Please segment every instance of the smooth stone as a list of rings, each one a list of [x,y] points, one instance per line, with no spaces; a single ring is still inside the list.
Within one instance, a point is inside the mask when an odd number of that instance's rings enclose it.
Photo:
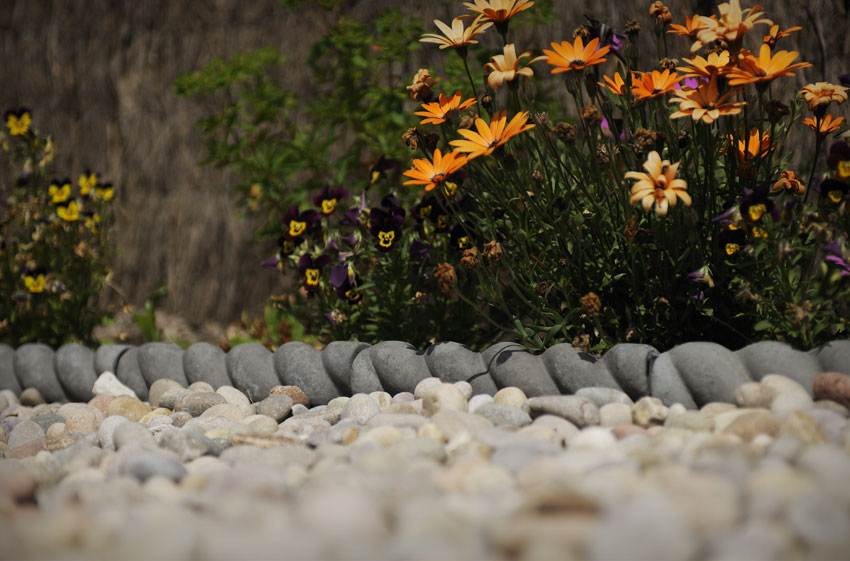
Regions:
[[[570,450],[581,449],[600,451],[610,450],[617,445],[617,438],[614,436],[609,428],[598,426],[589,426],[581,430],[569,440],[569,446]]]
[[[219,394],[212,392],[199,392],[187,391],[177,402],[172,409],[176,412],[185,411],[194,417],[198,417],[205,411],[214,405],[227,403],[225,398]]]
[[[184,387],[188,385],[183,369],[183,350],[176,344],[160,342],[151,342],[139,347],[137,358],[142,375],[149,387],[157,380],[165,378],[176,381]]]
[[[419,414],[411,413],[395,413],[383,412],[371,417],[365,426],[370,427],[389,425],[401,427],[419,428],[428,422],[427,418]]]
[[[658,561],[675,561],[694,558],[698,548],[698,541],[685,523],[680,512],[668,498],[659,492],[647,491],[614,505],[594,530],[589,541],[588,558],[593,561],[620,559],[642,559]]]
[[[43,442],[46,435],[45,430],[37,423],[31,420],[23,420],[14,427],[8,435],[6,443],[11,450],[37,441]]]
[[[769,406],[771,410],[780,420],[793,411],[809,409],[814,403],[812,399],[807,393],[788,392],[778,393]]]
[[[850,517],[846,504],[827,492],[822,491],[808,494],[791,506],[787,516],[789,524],[796,534],[811,548],[821,553],[823,559],[845,559],[850,549],[850,538],[847,530],[850,525]]]
[[[114,450],[115,446],[113,438],[116,429],[123,424],[132,422],[124,416],[117,415],[115,416],[107,416],[100,424],[97,434],[97,441],[100,447],[106,450]]]
[[[459,381],[452,383],[459,389],[460,389],[464,397],[468,401],[472,396],[474,391],[472,387],[468,382],[464,381]]]
[[[481,354],[490,374],[498,387],[514,386],[522,389],[527,396],[548,396],[561,394],[559,389],[548,373],[540,356],[531,354],[525,347],[516,343],[502,342],[485,349]]]
[[[108,344],[101,345],[95,350],[93,363],[95,372],[98,376],[104,372],[117,372],[118,363],[122,354],[132,347],[131,345],[119,344]]]
[[[184,390],[185,386],[169,378],[163,378],[155,381],[150,385],[148,399],[151,407],[156,408],[161,406],[162,397],[167,391],[176,389],[179,390]]]
[[[346,394],[352,394],[351,379],[353,372],[353,363],[358,354],[369,348],[368,344],[360,342],[346,341],[332,341],[325,346],[321,353],[321,361],[325,371],[328,375],[336,387]]]
[[[600,418],[600,425],[604,427],[614,427],[622,425],[628,425],[632,423],[632,407],[623,403],[614,402],[603,405],[599,408]]]
[[[370,353],[365,351],[359,352],[355,357],[352,364],[350,384],[351,392],[356,393],[370,393],[374,391],[383,391],[384,389],[378,376],[371,362]]]
[[[104,416],[99,410],[86,404],[76,403],[66,403],[57,412],[64,420],[66,427],[69,432],[75,432],[85,434],[96,431]]]
[[[665,421],[664,426],[668,428],[676,428],[699,432],[710,432],[714,430],[714,421],[706,418],[700,411],[688,411],[676,413],[670,413]]]
[[[327,405],[328,410],[342,410],[351,398],[346,396],[339,396],[339,397],[332,399]],[[372,393],[379,394],[384,392],[374,392]],[[373,394],[369,394],[370,396]]]
[[[432,388],[437,387],[443,383],[439,378],[435,377],[428,377],[418,382],[413,390],[413,394],[415,399],[423,399],[426,392]]]
[[[580,428],[590,425],[598,425],[600,421],[599,410],[590,400],[573,395],[549,395],[545,396],[530,397],[523,406],[523,409],[528,411],[532,418],[547,414],[556,415],[566,419]]]
[[[749,372],[752,379],[758,381],[768,374],[781,374],[796,381],[811,395],[813,381],[822,370],[820,365],[815,357],[808,353],[796,350],[785,343],[773,341],[761,341],[747,346],[735,352]]]
[[[164,408],[174,410],[178,402],[186,395],[191,393],[188,389],[180,387],[175,388],[169,388],[160,396],[158,406]]]
[[[47,412],[33,417],[31,420],[40,426],[45,433],[47,433],[52,424],[64,424],[66,419],[62,416],[56,413]]]
[[[838,446],[829,444],[817,444],[803,448],[797,459],[796,465],[811,476],[823,490],[827,491],[846,504],[850,501],[850,486],[846,485],[850,477],[850,454]]]
[[[138,360],[138,347],[129,347],[119,355],[117,365],[114,371],[119,381],[123,384],[132,389],[138,398],[144,401],[148,399],[148,384],[146,383],[141,371]]]
[[[639,426],[647,427],[651,424],[660,424],[665,421],[669,413],[669,408],[665,406],[661,399],[657,397],[646,396],[639,399],[636,403],[632,410],[633,422]]]
[[[47,402],[59,402],[68,400],[59,382],[54,365],[54,351],[48,346],[41,343],[27,343],[17,348],[13,360],[13,367],[19,383],[22,388],[36,387]]]
[[[340,391],[324,368],[321,353],[311,346],[301,342],[288,342],[277,349],[273,356],[273,367],[280,384],[298,386],[307,396],[313,405],[326,404],[332,399],[340,395]]]
[[[492,454],[490,458],[491,463],[515,473],[532,463],[541,459],[560,455],[563,450],[560,446],[544,440],[529,438],[516,438],[497,448]]]
[[[520,388],[513,386],[509,386],[501,389],[494,394],[492,401],[503,404],[518,407],[522,407],[529,397]]]
[[[850,409],[850,375],[837,372],[824,372],[816,377],[813,383],[813,389],[814,399],[819,400],[830,400]]]
[[[607,387],[584,387],[577,390],[574,395],[586,398],[593,402],[597,407],[601,407],[607,404],[614,403],[621,403],[630,406],[634,405],[633,400],[625,393],[618,389]]]
[[[207,419],[217,417],[223,417],[233,422],[238,422],[247,417],[254,414],[253,408],[247,409],[227,403],[212,406],[203,412],[198,418]]]
[[[121,415],[133,421],[137,421],[152,410],[150,406],[136,399],[128,397],[117,397],[110,402],[107,411],[107,416]]]
[[[811,352],[817,359],[821,366],[823,371],[831,371],[850,375],[850,340],[836,340],[824,344]]]
[[[690,409],[696,409],[708,402],[717,401],[733,402],[735,389],[742,384],[751,381],[748,372],[734,353],[716,343],[702,342],[693,342],[679,345],[667,352],[661,354],[654,363],[650,377],[651,394],[660,398],[667,406],[678,401]]]
[[[404,402],[411,402],[416,399],[412,392],[402,392],[395,394],[392,398],[393,403]]]
[[[387,392],[381,391],[377,391],[367,394],[377,402],[382,411],[392,403],[392,395]]]
[[[254,407],[246,395],[232,386],[220,386],[215,392],[225,398],[226,402],[244,412],[243,417],[255,413]]]
[[[769,408],[773,400],[776,396],[775,390],[758,382],[748,382],[739,386],[735,391],[735,404],[741,408],[752,407]]]
[[[15,349],[6,344],[0,343],[0,389],[6,389],[11,390],[14,394],[19,395],[22,389],[15,373],[14,366],[14,361]]]
[[[469,399],[468,404],[468,411],[471,413],[475,413],[477,409],[486,404],[495,402],[493,396],[486,394],[478,394],[473,396]]]
[[[421,414],[421,400],[416,400],[419,406],[418,406],[413,402],[395,402],[382,409],[382,412],[387,413],[420,414]]]
[[[282,421],[291,414],[293,403],[292,399],[288,395],[280,394],[271,394],[263,400],[255,405],[255,409],[258,414],[265,415],[272,418],[278,423]]]
[[[175,482],[180,481],[186,474],[186,468],[178,461],[172,458],[157,452],[146,450],[140,450],[125,461],[122,469],[122,473],[135,478],[141,482],[145,482],[152,477],[158,476],[163,477]]]
[[[425,350],[425,361],[431,376],[436,377],[445,382],[467,381],[471,386],[474,394],[484,394],[493,395],[498,389],[489,372],[481,354],[470,350],[465,346],[455,342],[447,341],[434,343]]]
[[[56,351],[54,364],[59,381],[69,399],[73,401],[88,401],[93,397],[92,388],[97,378],[94,366],[94,352],[88,348],[78,344],[67,344],[62,346]]]
[[[273,354],[266,348],[258,343],[243,343],[234,347],[227,353],[226,364],[229,377],[236,388],[246,394],[251,401],[259,401],[268,396],[271,389],[278,384],[278,377],[275,372],[275,367],[273,361]]]
[[[258,435],[267,435],[274,434],[279,428],[278,423],[273,419],[265,415],[259,415],[255,414],[244,418],[239,422],[249,427],[251,434]]]
[[[183,411],[184,412],[174,412],[168,415],[170,419],[171,417],[173,426],[180,428],[193,418],[187,412]]]
[[[350,419],[362,424],[367,423],[373,417],[382,412],[379,405],[371,396],[364,394],[353,394],[342,410],[342,419]]]
[[[126,447],[131,446],[138,446],[142,448],[152,450],[157,448],[157,443],[151,431],[145,426],[136,422],[127,422],[116,427],[112,435],[112,442],[116,450],[121,450]]]
[[[199,342],[191,345],[183,352],[182,361],[183,371],[188,383],[205,382],[211,385],[214,390],[221,386],[232,384],[226,366],[226,353],[219,347],[206,342]]]
[[[748,410],[735,417],[734,420],[719,431],[724,434],[737,436],[746,442],[751,442],[758,434],[766,434],[772,437],[777,436],[779,429],[779,423],[774,415],[768,411],[752,410]],[[716,425],[722,422],[722,415],[715,418]]]
[[[207,382],[201,381],[197,381],[189,384],[187,389],[194,392],[200,392],[215,393],[215,388]]]
[[[607,363],[585,352],[577,350],[567,343],[559,343],[548,348],[540,357],[545,368],[559,389],[561,393],[575,394],[579,389],[587,387],[603,387],[619,389],[620,387],[607,367]]]
[[[487,419],[481,416],[454,410],[446,409],[438,412],[430,418],[430,423],[434,424],[446,440],[448,440],[457,435],[463,433],[473,434],[480,429],[488,428],[492,428],[492,423]]]
[[[424,393],[422,411],[427,416],[431,416],[443,410],[449,410],[462,412],[466,412],[468,408],[468,403],[461,390],[453,384],[447,383],[441,383],[428,389]]]
[[[272,388],[269,395],[284,395],[289,397],[292,401],[293,405],[300,405],[306,407],[310,407],[310,400],[306,393],[298,386],[287,386],[279,385]]]
[[[46,400],[38,389],[34,387],[27,387],[21,392],[20,399],[20,403],[22,406],[33,407],[46,403]]]
[[[371,363],[381,383],[383,390],[394,394],[403,391],[409,391],[417,386],[419,381],[432,376],[424,359],[424,354],[408,343],[401,341],[383,341],[374,345],[368,350]]]
[[[805,412],[801,410],[795,410],[788,413],[779,426],[778,435],[780,436],[796,438],[808,445],[813,445],[831,442],[829,438],[823,430],[813,418]]]
[[[211,441],[202,434],[192,430],[172,429],[162,433],[158,440],[159,446],[173,452],[179,457],[182,462],[190,462],[206,454],[211,449],[212,445]]]
[[[142,424],[147,424],[156,417],[168,417],[172,412],[171,410],[164,408],[156,408],[142,417],[138,422]],[[169,417],[169,421],[173,423],[173,419]]]
[[[820,427],[833,443],[840,445],[842,441],[844,433],[850,429],[850,422],[840,414],[832,410],[815,406],[805,412],[814,419]]]
[[[368,429],[359,433],[356,442],[359,445],[373,443],[383,447],[391,446],[399,442],[404,438],[404,434],[399,427],[392,425],[380,425]]]
[[[634,400],[650,394],[648,382],[652,364],[660,354],[658,350],[649,345],[632,343],[620,343],[612,347],[603,355],[602,360],[622,390]]]
[[[494,402],[479,406],[474,413],[488,419],[495,427],[504,426],[508,426],[521,427],[532,423],[530,415],[517,406]]]
[[[103,396],[117,397],[124,396],[138,398],[135,392],[130,388],[124,384],[110,371],[103,371],[95,381],[92,387],[92,393],[94,397]]]

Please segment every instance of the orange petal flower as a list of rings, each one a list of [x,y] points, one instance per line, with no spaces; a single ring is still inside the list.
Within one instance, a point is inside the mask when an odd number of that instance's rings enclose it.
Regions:
[[[781,178],[773,185],[772,190],[776,191],[785,189],[795,197],[801,196],[805,194],[806,188],[801,179],[795,171],[781,171]]]
[[[428,43],[434,43],[438,44],[440,49],[451,47],[455,49],[465,48],[470,44],[476,44],[479,42],[473,39],[493,25],[492,22],[483,22],[480,16],[472,22],[468,28],[464,29],[462,18],[453,18],[451,27],[436,18],[433,22],[443,34],[424,34],[419,42]]]
[[[831,84],[826,82],[819,82],[814,84],[810,84],[802,88],[800,93],[811,111],[819,109],[824,109],[834,100],[838,105],[848,100],[848,88],[843,86]]]
[[[520,61],[532,55],[532,51],[527,51],[517,56],[514,44],[509,44],[504,47],[503,54],[496,55],[491,57],[490,62],[484,65],[484,68],[490,71],[487,80],[489,86],[494,89],[498,89],[506,82],[510,82],[521,76],[526,80],[534,75],[532,69],[527,66],[520,69]],[[529,61],[528,64],[546,59],[542,55]]]
[[[670,102],[679,104],[679,110],[669,116],[672,118],[691,116],[694,121],[701,120],[706,124],[710,124],[723,115],[732,115],[740,113],[745,102],[725,102],[729,97],[738,93],[741,89],[731,90],[718,97],[717,74],[711,76],[709,82],[701,85],[695,90],[681,90],[676,92]]]
[[[682,59],[686,66],[677,67],[677,71],[682,72],[682,78],[695,77],[702,77],[709,78],[713,75],[725,75],[730,68],[730,56],[729,51],[725,50],[720,53],[710,53],[706,59],[701,56],[696,56],[691,59]]]
[[[737,143],[737,151],[736,156],[740,161],[744,161],[757,158],[763,158],[768,154],[772,147],[770,135],[766,132],[761,132],[754,126],[750,132],[749,136],[747,140],[739,140]],[[733,140],[731,136],[729,140]]]
[[[624,178],[638,180],[631,188],[630,204],[641,203],[644,210],[649,210],[654,204],[656,213],[660,216],[666,216],[669,207],[675,207],[679,198],[687,206],[691,206],[691,199],[687,191],[687,184],[684,179],[677,178],[680,163],[672,164],[667,160],[662,161],[657,151],[651,151],[643,166],[647,173],[632,171],[627,172]]]
[[[802,27],[798,26],[791,27],[781,32],[778,24],[772,25],[768,34],[764,36],[763,43],[767,44],[773,47],[778,39],[791,36],[791,33],[802,29]]]
[[[412,162],[414,169],[407,170],[402,174],[412,179],[404,182],[404,185],[425,185],[425,190],[429,191],[435,188],[439,184],[444,182],[448,176],[456,171],[465,165],[467,161],[467,156],[456,151],[451,152],[443,155],[439,149],[435,149],[432,162],[426,159],[414,159]]]
[[[601,86],[606,87],[615,94],[620,96],[624,95],[626,90],[624,81],[619,72],[615,72],[613,80],[608,77],[603,75],[604,85],[601,81],[597,83]]]
[[[749,53],[740,58],[737,67],[730,70],[728,74],[730,85],[768,82],[782,76],[793,76],[794,70],[811,66],[811,63],[803,62],[792,64],[799,54],[793,51],[778,51],[771,57],[770,46],[762,43],[758,57]]]
[[[471,98],[460,103],[461,93],[459,89],[451,98],[447,98],[444,94],[440,94],[438,102],[433,102],[422,104],[424,111],[418,111],[414,114],[425,117],[419,124],[424,124],[428,123],[439,124],[445,122],[451,118],[451,113],[461,111],[476,103],[476,99]]]
[[[527,0],[474,0],[474,3],[466,2],[463,4],[471,11],[479,14],[486,20],[496,23],[504,23],[508,21],[515,15],[533,6],[535,2]]]
[[[833,119],[832,115],[828,114],[821,119],[819,121],[810,117],[803,120],[802,123],[812,129],[814,132],[825,135],[829,134],[839,129],[841,124],[844,120],[844,117],[838,117]]]
[[[691,48],[691,52],[695,52],[704,46],[718,40],[726,42],[734,53],[739,49],[744,35],[753,28],[755,24],[765,24],[772,25],[773,21],[760,17],[764,14],[759,6],[742,10],[739,0],[730,0],[730,2],[718,5],[719,17],[698,16],[699,21],[704,25],[697,33],[697,39]]]
[[[458,133],[465,139],[452,140],[449,144],[456,146],[458,152],[467,152],[470,160],[480,156],[492,154],[497,148],[505,144],[510,138],[535,126],[534,124],[527,124],[528,112],[523,111],[515,115],[510,122],[506,124],[506,112],[502,111],[493,115],[490,124],[480,118],[476,118],[475,123],[477,132],[469,129],[458,129]]]
[[[668,70],[662,72],[658,71],[633,73],[632,78],[632,86],[631,91],[637,98],[642,99],[653,98],[674,91],[681,77],[677,74]]]
[[[671,29],[666,32],[690,37],[695,37],[698,32],[705,24],[701,22],[698,16],[686,16],[686,22],[684,26],[676,24],[671,24]]]
[[[573,44],[563,40],[560,44],[553,42],[551,44],[552,50],[544,49],[547,63],[555,67],[551,70],[552,74],[578,70],[607,61],[605,57],[610,49],[610,45],[597,49],[599,38],[594,38],[585,46],[581,36],[577,36]]]

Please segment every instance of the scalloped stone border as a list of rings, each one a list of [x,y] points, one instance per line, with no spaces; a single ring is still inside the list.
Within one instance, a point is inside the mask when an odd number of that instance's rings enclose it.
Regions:
[[[412,391],[420,380],[433,376],[447,382],[468,381],[476,393],[494,394],[500,387],[517,386],[530,397],[557,394],[572,394],[582,387],[608,387],[622,390],[634,400],[644,396],[658,397],[667,405],[678,402],[692,409],[713,401],[734,402],[734,389],[743,383],[760,380],[767,374],[784,374],[812,392],[814,378],[826,371],[850,374],[850,340],[836,340],[809,351],[799,351],[782,342],[762,341],[733,352],[715,343],[689,342],[662,353],[648,345],[626,343],[615,345],[599,358],[577,350],[568,344],[557,344],[536,355],[518,343],[500,342],[478,353],[456,342],[439,342],[422,351],[403,341],[386,341],[373,345],[347,341],[330,342],[321,352],[301,342],[286,343],[273,352],[256,343],[239,344],[227,352],[207,343],[197,343],[184,350],[170,343],[150,343],[139,346],[103,345],[95,351],[79,345],[65,345],[55,351],[43,343],[28,343],[16,349],[0,343],[0,389],[9,389],[19,395],[24,387],[36,387],[47,401],[87,401],[92,398],[92,387],[99,374],[109,371],[146,401],[151,383],[165,377],[186,385],[202,380],[215,387],[231,384],[257,402],[263,399],[276,384],[295,385],[304,390],[313,405],[324,404],[337,396],[376,391]]]

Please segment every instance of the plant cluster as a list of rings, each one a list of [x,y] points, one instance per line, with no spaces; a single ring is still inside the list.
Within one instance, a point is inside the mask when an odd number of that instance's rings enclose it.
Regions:
[[[3,178],[0,190],[4,196],[0,206],[0,297],[0,339],[15,345],[37,341],[57,346],[68,341],[91,342],[92,330],[105,315],[97,307],[98,298],[109,274],[108,260],[111,255],[110,232],[113,219],[112,203],[116,191],[111,183],[101,181],[99,174],[88,169],[79,174],[76,181],[53,178],[51,167],[57,149],[51,136],[42,134],[33,127],[33,113],[29,108],[8,109],[3,115],[4,127],[0,135],[0,146],[7,157],[14,175],[11,179]]]
[[[651,2],[647,15],[657,66],[639,69],[644,21],[628,20],[620,33],[593,18],[576,29],[572,40],[553,42],[538,55],[511,42],[511,27],[536,4],[528,0],[464,2],[469,13],[446,23],[434,20],[439,33],[424,33],[419,41],[453,51],[469,86],[438,92],[439,78],[421,68],[406,90],[421,106],[414,114],[422,119],[401,136],[406,147],[419,153],[405,170],[404,157],[391,142],[357,144],[330,168],[287,182],[268,174],[259,192],[275,193],[268,233],[279,236],[279,253],[265,265],[294,273],[302,284],[303,303],[325,316],[324,337],[366,339],[404,339],[418,344],[449,337],[476,347],[509,333],[534,349],[565,341],[594,352],[624,341],[649,343],[663,349],[688,340],[710,340],[735,348],[765,337],[805,347],[848,334],[850,318],[850,212],[850,151],[843,118],[830,112],[847,101],[848,81],[810,83],[786,104],[774,96],[775,83],[810,65],[780,44],[800,27],[781,28],[758,7],[742,8],[738,0],[720,4],[714,16],[689,16],[679,25],[663,2]],[[387,33],[396,48],[382,45],[380,32],[366,40],[338,26],[314,48],[311,64],[331,52],[350,61],[356,75],[325,74],[334,103],[315,115],[320,138],[341,139],[324,133],[327,122],[342,123],[352,131],[378,130],[358,122],[364,107],[342,103],[346,95],[366,105],[384,133],[410,120],[397,114],[403,103],[389,83],[366,79],[387,51],[399,56],[414,49],[402,32]],[[789,133],[794,128],[808,128],[815,148],[803,155],[809,169],[790,169]],[[240,163],[255,150],[282,153],[267,137],[230,135]],[[382,155],[364,180],[340,162],[353,162],[367,147]],[[244,108],[257,106],[245,92],[213,128],[244,121]],[[553,105],[542,93],[548,77],[563,86],[568,104]],[[328,152],[311,150],[307,157],[326,161]],[[384,46],[364,55],[364,43]],[[312,134],[296,127],[284,135]],[[251,172],[242,177],[253,187]]]

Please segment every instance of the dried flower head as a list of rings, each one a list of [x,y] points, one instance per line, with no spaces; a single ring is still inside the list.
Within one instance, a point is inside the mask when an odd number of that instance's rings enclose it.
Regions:
[[[545,181],[545,177],[541,171],[536,169],[532,171],[531,176],[532,180],[538,183],[543,183],[541,182]]]
[[[416,151],[419,147],[419,140],[420,136],[416,128],[409,128],[402,136],[403,142],[411,149]]]
[[[664,142],[665,136],[663,132],[659,131],[654,131],[640,127],[634,131],[633,136],[638,145],[642,151],[646,152],[659,147]]]
[[[641,25],[639,21],[635,19],[630,19],[625,22],[624,27],[624,31],[630,38],[634,35],[638,34],[641,29]]]
[[[665,25],[672,22],[672,14],[668,7],[664,3],[659,0],[652,3],[649,8],[649,15],[659,22]]]
[[[585,42],[591,39],[593,35],[591,30],[588,26],[584,25],[579,25],[573,32],[573,38],[581,37]]]
[[[775,191],[782,190],[786,190],[796,197],[798,197],[805,194],[806,188],[801,179],[795,171],[785,171],[781,171],[781,178],[774,184],[772,189]]]
[[[493,240],[484,244],[483,252],[484,256],[490,261],[496,261],[500,259],[503,254],[502,247],[498,241]]]
[[[559,122],[553,130],[555,136],[565,144],[570,144],[575,141],[577,134],[575,127],[571,124],[566,122]]]
[[[427,102],[431,100],[433,94],[432,89],[434,82],[428,69],[422,68],[417,71],[417,72],[413,79],[413,83],[405,88],[410,91],[411,99]]]
[[[461,259],[460,264],[468,268],[473,268],[478,266],[480,262],[479,257],[479,253],[476,247],[472,247],[465,250],[464,251]]]
[[[658,61],[658,65],[659,69],[672,71],[676,69],[677,64],[679,63],[678,59],[673,58],[673,59],[665,57]]]
[[[574,338],[571,344],[577,350],[585,352],[589,352],[590,348],[590,338],[588,334],[583,334]]]
[[[629,242],[634,242],[639,232],[639,228],[634,218],[630,217],[623,229],[623,233]]]
[[[604,117],[601,111],[595,105],[591,104],[581,108],[580,117],[587,127],[591,129],[598,127],[601,123]]]
[[[590,317],[594,317],[598,316],[602,306],[600,298],[593,292],[589,292],[580,298],[580,304],[583,312]]]
[[[457,277],[455,269],[451,264],[447,263],[438,264],[435,273],[435,278],[442,293],[447,294],[451,292],[451,291],[457,283]]]

